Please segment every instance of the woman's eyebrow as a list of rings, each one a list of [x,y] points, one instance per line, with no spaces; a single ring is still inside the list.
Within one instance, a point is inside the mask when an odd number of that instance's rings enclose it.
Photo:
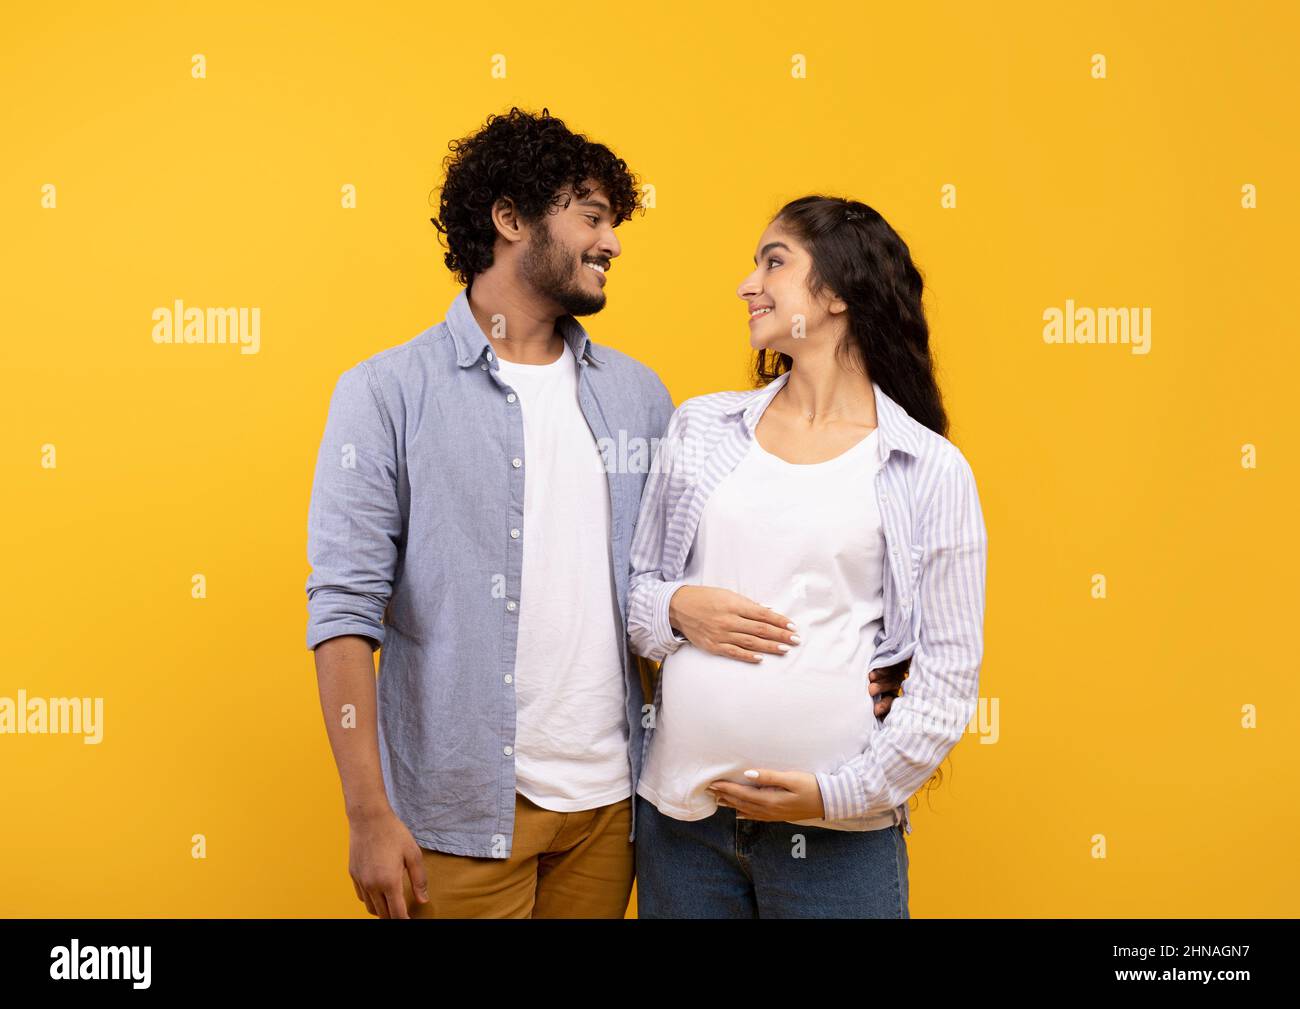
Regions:
[[[784,249],[788,252],[792,251],[783,242],[770,242],[761,249],[759,255],[754,257],[754,262],[756,266],[760,255],[765,256],[772,250],[776,248]]]

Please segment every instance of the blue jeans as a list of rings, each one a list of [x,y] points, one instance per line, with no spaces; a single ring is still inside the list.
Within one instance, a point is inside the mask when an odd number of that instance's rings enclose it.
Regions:
[[[908,856],[905,838],[899,825],[872,831],[842,831],[790,823],[737,819],[735,809],[721,807],[709,818],[686,822],[661,814],[652,803],[637,794],[637,823],[635,847],[638,918],[908,918]]]

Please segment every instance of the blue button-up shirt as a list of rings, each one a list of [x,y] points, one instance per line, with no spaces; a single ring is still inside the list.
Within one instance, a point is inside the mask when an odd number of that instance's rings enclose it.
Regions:
[[[877,631],[873,656],[863,671],[863,690],[870,670],[911,660],[906,684],[864,752],[832,772],[816,774],[828,820],[853,820],[892,812],[908,834],[911,830],[906,801],[921,787],[961,737],[976,708],[982,655],[987,537],[972,469],[953,443],[919,423],[873,381],[880,450],[884,460],[873,481],[887,550],[883,586],[883,626]],[[680,587],[702,513],[713,491],[752,447],[759,418],[790,375],[786,372],[758,390],[709,394],[688,399],[673,413],[646,486],[633,546],[628,629],[636,653],[659,662],[686,642],[669,625],[670,596]],[[643,736],[647,750],[654,740],[652,730]],[[657,711],[662,694],[658,687],[653,704]]]
[[[380,653],[378,684],[378,735],[383,778],[389,802],[422,847],[461,855],[507,858],[512,848],[515,795],[515,664],[521,600],[524,488],[528,468],[520,401],[499,373],[494,354],[462,291],[441,323],[344,371],[333,392],[316,466],[308,522],[308,648],[339,635],[364,635]],[[630,545],[644,481],[674,404],[655,372],[620,351],[593,343],[577,320],[567,315],[556,323],[577,360],[579,405],[606,463],[611,509],[611,545],[623,668],[609,671],[625,682],[630,785],[634,789],[641,768],[643,691],[622,623],[627,603]]]

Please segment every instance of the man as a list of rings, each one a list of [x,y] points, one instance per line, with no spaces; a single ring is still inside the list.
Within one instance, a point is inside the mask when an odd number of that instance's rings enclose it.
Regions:
[[[465,286],[440,324],[345,371],[334,390],[316,467],[309,520],[308,647],[314,649],[323,714],[342,782],[350,825],[350,875],[368,912],[383,917],[623,917],[633,878],[633,793],[641,765],[643,689],[624,629],[630,544],[649,461],[674,408],[655,372],[619,351],[593,343],[576,319],[604,308],[607,275],[622,249],[614,231],[636,209],[636,179],[609,149],[572,133],[556,118],[513,110],[452,145],[435,225],[447,240],[446,264]],[[372,652],[382,645],[377,693]]]

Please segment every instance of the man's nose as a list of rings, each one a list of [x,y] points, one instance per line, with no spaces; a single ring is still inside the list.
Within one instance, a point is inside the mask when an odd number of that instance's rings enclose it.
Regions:
[[[598,244],[600,251],[610,258],[615,258],[621,254],[621,246],[615,233],[612,228],[609,228]]]

